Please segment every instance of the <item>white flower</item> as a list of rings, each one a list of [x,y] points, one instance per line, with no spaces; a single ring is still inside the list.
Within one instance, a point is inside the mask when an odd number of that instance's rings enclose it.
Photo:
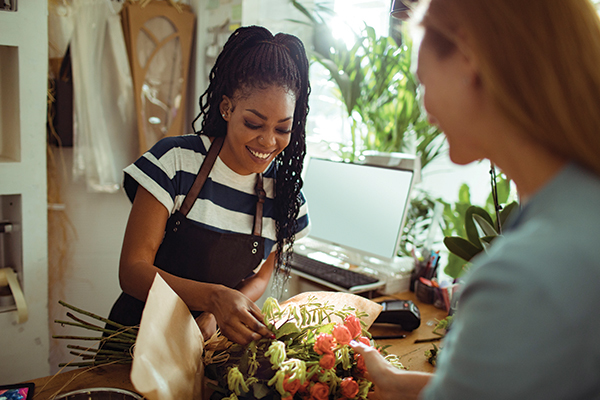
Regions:
[[[279,369],[284,361],[285,361],[287,357],[286,352],[286,348],[285,343],[276,340],[271,343],[269,348],[265,354],[266,357],[270,357],[270,362],[272,365],[272,369]]]

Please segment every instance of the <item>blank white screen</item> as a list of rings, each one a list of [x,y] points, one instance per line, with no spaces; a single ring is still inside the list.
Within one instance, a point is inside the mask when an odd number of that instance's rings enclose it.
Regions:
[[[309,162],[304,181],[303,191],[307,199],[309,216],[312,225],[309,236],[339,245],[343,247],[355,249],[385,258],[393,258],[396,254],[396,248],[410,191],[413,172],[404,170],[367,165],[345,163],[313,158]]]

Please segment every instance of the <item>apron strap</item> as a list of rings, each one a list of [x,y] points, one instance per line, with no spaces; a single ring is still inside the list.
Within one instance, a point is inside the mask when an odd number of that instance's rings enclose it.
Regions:
[[[253,236],[262,236],[262,226],[263,206],[266,197],[266,193],[263,187],[263,181],[262,174],[258,173],[255,188],[258,199],[256,206],[256,210],[254,220]]]
[[[186,217],[196,200],[211,170],[222,147],[224,141],[224,137],[215,137],[209,149],[206,157],[202,164],[195,180],[190,190],[186,196],[179,211]],[[262,228],[263,206],[266,196],[263,186],[263,179],[262,174],[257,174],[255,190],[258,197],[254,219],[253,236],[262,236]]]
[[[186,217],[192,207],[210,172],[221,149],[224,141],[224,137],[215,137],[210,147],[206,157],[190,190],[186,196],[179,211]]]

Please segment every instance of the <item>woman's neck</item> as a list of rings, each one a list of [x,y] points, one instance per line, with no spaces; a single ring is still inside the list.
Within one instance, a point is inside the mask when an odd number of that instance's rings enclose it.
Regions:
[[[557,175],[565,166],[568,160],[550,151],[544,147],[527,139],[520,138],[515,140],[513,144],[506,148],[511,151],[498,152],[492,160],[508,177],[514,181],[517,187],[520,198],[522,202],[526,201]]]

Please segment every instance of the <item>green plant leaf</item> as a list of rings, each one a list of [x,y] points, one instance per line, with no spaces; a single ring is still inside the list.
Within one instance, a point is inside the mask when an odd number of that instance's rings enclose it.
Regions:
[[[254,398],[258,399],[262,399],[270,393],[270,388],[266,385],[264,383],[256,382],[252,385],[252,389],[254,396]]]
[[[492,236],[497,236],[498,234],[493,226],[489,223],[490,222],[480,215],[474,212],[472,216],[474,220],[479,226],[483,232],[487,237]]]
[[[245,350],[240,359],[238,369],[244,374],[248,373],[249,359],[250,356],[249,351]]]
[[[464,183],[460,186],[459,191],[458,198],[459,202],[469,204],[471,204],[470,197],[470,190],[468,185]]]
[[[504,176],[499,176],[499,178],[497,181],[496,185],[498,197],[498,202],[501,204],[505,204],[508,200],[508,198],[510,194],[510,179],[509,179]]]
[[[276,335],[278,339],[284,336],[297,334],[301,332],[297,325],[293,322],[287,322],[278,329]]]
[[[470,242],[475,246],[480,249],[482,248],[480,241],[478,232],[473,219],[473,214],[477,214],[484,218],[490,225],[494,225],[492,219],[488,213],[482,208],[478,206],[471,206],[466,209],[465,215],[465,228],[467,237]]]
[[[452,253],[450,253],[448,257],[448,263],[444,269],[444,273],[454,279],[456,279],[463,275],[465,271],[468,264],[465,260]]]
[[[311,22],[315,24],[319,23],[315,17],[312,12],[308,11],[301,3],[296,0],[291,0],[292,4],[308,18]]]
[[[491,244],[491,243],[494,239],[498,237],[498,235],[494,235],[490,236],[485,236],[481,237],[481,239],[482,243]]]
[[[463,238],[454,236],[452,237],[445,237],[443,241],[448,250],[452,253],[458,256],[467,261],[470,261],[473,257],[481,252],[483,248],[476,247],[474,244]]]
[[[501,226],[504,226],[510,216],[514,212],[518,212],[519,206],[519,204],[515,201],[514,201],[504,206],[500,213],[500,218]]]

